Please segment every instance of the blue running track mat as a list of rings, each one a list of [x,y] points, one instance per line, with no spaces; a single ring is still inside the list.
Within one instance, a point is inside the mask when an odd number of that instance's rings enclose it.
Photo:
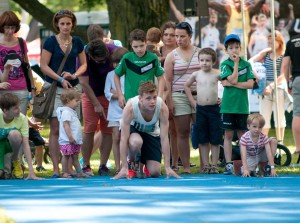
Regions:
[[[300,222],[300,175],[283,175],[273,178],[243,178],[234,176],[216,175],[198,175],[194,174],[184,176],[180,179],[162,177],[154,179],[111,180],[110,177],[103,177],[97,176],[86,179],[47,179],[40,181],[6,180],[0,180],[0,209],[4,209],[7,216],[18,222],[48,223],[53,222],[58,223],[65,222],[76,223],[80,222],[127,223],[175,223],[212,222],[226,222],[230,223],[239,222],[273,222]]]

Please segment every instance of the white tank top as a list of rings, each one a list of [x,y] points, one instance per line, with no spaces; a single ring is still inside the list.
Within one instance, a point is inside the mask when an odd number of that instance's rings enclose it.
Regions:
[[[160,97],[157,97],[156,108],[153,116],[151,121],[148,122],[144,120],[139,108],[139,101],[138,97],[140,96],[135,96],[134,98],[130,99],[132,104],[133,109],[134,117],[131,123],[131,125],[135,127],[138,131],[144,132],[156,137],[160,135],[159,120],[159,116],[161,108],[162,100]]]

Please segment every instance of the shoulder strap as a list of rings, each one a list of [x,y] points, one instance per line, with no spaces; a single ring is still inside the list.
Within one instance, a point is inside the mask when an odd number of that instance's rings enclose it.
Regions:
[[[60,75],[65,64],[67,58],[70,52],[71,48],[72,43],[71,45],[70,43],[67,47],[64,57],[61,63],[57,72],[58,75]]]
[[[18,37],[18,39],[21,50],[23,57],[23,59],[26,63],[25,50],[23,40],[22,38]]]
[[[180,76],[172,83],[172,87],[179,79],[183,78],[182,77],[187,71],[194,56],[194,55],[197,51],[197,47],[194,47],[194,50],[192,55],[186,68],[182,74],[180,74]]]

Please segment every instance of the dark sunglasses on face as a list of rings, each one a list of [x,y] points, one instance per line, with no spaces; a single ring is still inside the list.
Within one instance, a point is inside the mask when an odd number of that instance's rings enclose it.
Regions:
[[[181,23],[176,23],[176,28],[188,30],[186,31],[190,31],[188,32],[191,33],[193,32],[192,29],[191,25],[189,23],[185,22],[179,22]]]

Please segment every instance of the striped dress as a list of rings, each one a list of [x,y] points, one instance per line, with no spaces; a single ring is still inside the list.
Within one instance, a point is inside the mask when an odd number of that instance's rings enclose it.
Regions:
[[[266,77],[267,81],[269,81],[273,82],[274,80],[274,74],[273,65],[273,61],[270,57],[270,55],[268,52],[267,55],[266,54],[264,65],[266,69]],[[283,55],[282,55],[276,60],[276,64],[277,76],[281,75],[280,74],[281,63],[282,61]]]
[[[184,85],[187,80],[191,75],[194,72],[199,70],[200,69],[200,65],[198,61],[198,54],[197,47],[194,47],[194,53],[190,64],[189,65],[189,61],[185,61],[185,60],[181,58],[177,51],[177,48],[172,51],[174,58],[173,80],[172,83],[172,92],[174,92],[184,90]],[[191,87],[191,91],[196,91],[196,83],[194,82]],[[188,68],[187,70],[187,66],[189,66]],[[185,72],[184,74],[182,73]]]

